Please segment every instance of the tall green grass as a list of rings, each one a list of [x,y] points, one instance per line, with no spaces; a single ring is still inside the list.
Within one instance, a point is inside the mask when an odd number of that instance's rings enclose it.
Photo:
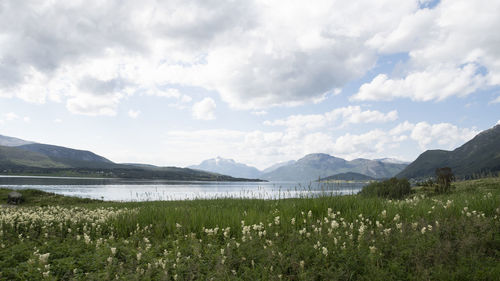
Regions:
[[[27,199],[28,207],[0,209],[1,220],[0,251],[0,279],[5,280],[191,280],[474,280],[500,280],[500,182],[497,178],[457,183],[454,193],[438,195],[421,190],[401,200],[384,199],[357,195],[273,200],[227,199],[166,202],[120,203],[94,201],[76,202],[66,198],[71,204],[58,203],[49,194],[41,194],[36,202]],[[30,212],[35,214],[29,218],[21,216]],[[46,214],[41,220],[36,214]]]

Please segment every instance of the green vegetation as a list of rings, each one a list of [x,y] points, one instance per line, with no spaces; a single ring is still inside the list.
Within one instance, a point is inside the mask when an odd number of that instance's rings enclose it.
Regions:
[[[14,147],[0,146],[0,169],[4,167],[11,166],[28,166],[38,168],[63,168],[68,166],[54,161],[47,156],[39,153],[27,151]]]
[[[23,195],[24,201],[21,207],[38,207],[58,205],[59,206],[72,206],[74,205],[103,203],[102,201],[85,198],[71,197],[46,192],[34,189],[28,189],[24,190],[16,190]],[[6,201],[7,203],[8,193],[13,190],[2,188],[0,188],[0,203],[4,205]]]
[[[363,188],[359,194],[362,196],[371,197],[378,197],[392,199],[403,199],[411,193],[411,186],[407,179],[402,179],[392,178],[387,180],[378,182],[373,182],[367,185]]]
[[[166,202],[117,203],[64,197],[30,190],[21,191],[26,197],[26,203],[21,207],[0,207],[0,279],[9,280],[268,280],[500,280],[500,179],[483,179],[483,180],[452,183],[457,187],[450,193],[437,195],[422,188],[403,200],[391,200],[363,195],[276,200],[249,200],[227,199]],[[6,200],[7,190],[0,190],[0,200]]]
[[[323,178],[322,178],[318,181],[340,181],[370,181],[375,180],[374,178],[363,174],[352,172],[348,172],[346,173],[342,173]]]

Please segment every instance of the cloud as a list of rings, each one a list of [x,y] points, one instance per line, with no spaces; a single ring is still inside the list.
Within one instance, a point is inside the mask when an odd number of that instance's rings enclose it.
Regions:
[[[310,130],[322,128],[336,123],[341,127],[349,124],[382,123],[397,120],[398,114],[396,110],[391,111],[385,114],[379,111],[373,110],[362,110],[360,106],[349,106],[347,107],[338,108],[324,114],[304,115],[292,115],[285,119],[280,119],[272,121],[265,121],[263,125],[274,126],[284,126],[290,128],[298,128]]]
[[[161,96],[166,85],[183,85],[196,86],[218,92],[223,100],[236,108],[260,108],[282,105],[294,105],[321,100],[326,93],[335,93],[348,82],[361,76],[376,63],[376,52],[364,42],[381,31],[394,28],[403,17],[419,7],[414,1],[401,2],[396,0],[368,1],[361,3],[347,3],[319,2],[314,5],[300,1],[294,1],[285,7],[280,3],[256,1],[203,1],[199,0],[179,1],[117,1],[95,2],[57,0],[49,2],[7,0],[0,11],[0,97],[18,97],[29,102],[44,103],[48,101],[65,102],[70,112],[89,115],[112,115],[121,100],[115,97],[152,92]],[[92,95],[101,98],[88,98]]]
[[[370,83],[366,83],[361,86],[358,93],[354,95],[351,99],[361,101],[378,101],[382,100],[387,101],[397,98],[409,98],[415,101],[427,101],[436,100],[440,101],[452,96],[458,96],[462,97],[472,93],[484,86],[486,80],[485,76],[477,73],[477,66],[473,64],[468,64],[460,68],[444,68],[438,67],[410,74],[402,79],[390,79],[384,74],[377,75]]]
[[[67,100],[66,107],[71,113],[92,116],[104,115],[105,116],[115,116],[118,104],[121,97],[119,95],[115,96],[108,96],[102,97],[86,94],[88,95],[79,95],[75,97],[71,98]]]
[[[431,143],[433,143],[434,148],[438,148],[451,149],[469,140],[480,132],[476,131],[478,130],[466,128],[460,128],[455,125],[449,123],[429,124],[426,122],[420,122],[416,124],[411,132],[411,138],[417,142],[422,150],[432,148]]]
[[[432,149],[452,149],[461,144],[469,140],[480,132],[473,128],[460,128],[457,126],[450,123],[444,123],[430,124],[426,122],[412,123],[406,121],[401,123],[389,131],[389,134],[395,138],[405,139],[410,138],[418,143],[421,150]]]
[[[199,102],[194,104],[192,108],[192,114],[194,119],[203,120],[213,120],[216,118],[215,115],[216,104],[214,100],[211,98],[204,98],[203,100]]]
[[[486,86],[500,86],[500,57],[497,28],[500,24],[496,11],[500,8],[500,3],[488,1],[443,0],[430,9],[426,2],[389,0],[375,1],[365,0],[353,2],[319,1],[313,4],[295,0],[284,6],[281,2],[212,0],[164,1],[145,0],[140,3],[131,0],[98,2],[57,0],[48,2],[6,0],[0,13],[0,97],[15,97],[32,103],[58,102],[65,103],[71,112],[89,115],[113,115],[124,96],[147,94],[163,96],[182,100],[171,105],[185,106],[189,97],[171,91],[171,85],[194,86],[217,92],[222,100],[234,108],[258,110],[275,106],[290,106],[322,101],[329,94],[336,95],[348,83],[363,76],[374,67],[379,55],[408,53],[409,59],[399,77],[381,75],[363,86],[353,100],[391,100],[395,98],[408,98],[421,101],[440,100],[454,96],[466,96]]]
[[[0,119],[0,124],[5,124],[6,122],[10,122],[18,120],[21,120],[27,123],[31,122],[31,118],[28,116],[26,116],[22,117],[17,114],[13,112],[10,112],[0,115],[4,118]]]
[[[128,111],[128,116],[131,118],[135,119],[140,115],[141,111],[137,110],[132,110],[132,109]]]
[[[4,117],[6,121],[12,121],[18,119],[19,117],[18,115],[12,112],[7,113],[3,114]]]
[[[489,104],[491,104],[500,103],[500,94],[499,96],[489,102]]]
[[[372,81],[361,86],[360,91],[351,98],[354,100],[391,100],[397,98],[407,98],[417,101],[443,100],[453,96],[463,97],[489,86],[500,86],[500,53],[498,49],[499,36],[496,27],[500,26],[500,19],[496,12],[500,7],[500,1],[493,2],[485,0],[476,1],[458,0],[442,0],[432,9],[426,8],[417,10],[403,17],[395,29],[379,32],[367,41],[367,45],[371,46],[383,54],[400,53],[408,53],[409,59],[404,66],[403,77],[389,77],[384,74],[379,74]]]

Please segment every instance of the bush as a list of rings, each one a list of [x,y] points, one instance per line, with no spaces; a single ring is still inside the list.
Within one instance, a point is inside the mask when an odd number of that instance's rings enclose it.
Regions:
[[[435,170],[436,178],[436,182],[437,184],[435,188],[435,192],[438,193],[445,193],[450,191],[451,187],[451,183],[455,178],[451,168],[447,167],[443,167],[445,168],[438,168]]]
[[[411,193],[411,185],[407,179],[402,179],[392,178],[387,180],[379,182],[374,182],[367,185],[362,189],[360,193],[362,196],[375,197],[380,197],[392,199],[402,199],[407,195]]]

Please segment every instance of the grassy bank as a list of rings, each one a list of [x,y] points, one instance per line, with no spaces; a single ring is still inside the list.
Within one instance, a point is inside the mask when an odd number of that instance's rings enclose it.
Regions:
[[[500,280],[500,182],[497,178],[482,180],[456,183],[456,188],[451,194],[435,195],[422,189],[403,201],[355,196],[326,197],[313,199],[289,199],[272,201],[227,199],[171,202],[117,203],[64,197],[33,191],[23,191],[28,199],[22,207],[4,207],[0,209],[0,280],[30,280],[108,280],[112,279],[131,280],[388,280]],[[5,202],[7,190],[0,190],[0,201]]]

